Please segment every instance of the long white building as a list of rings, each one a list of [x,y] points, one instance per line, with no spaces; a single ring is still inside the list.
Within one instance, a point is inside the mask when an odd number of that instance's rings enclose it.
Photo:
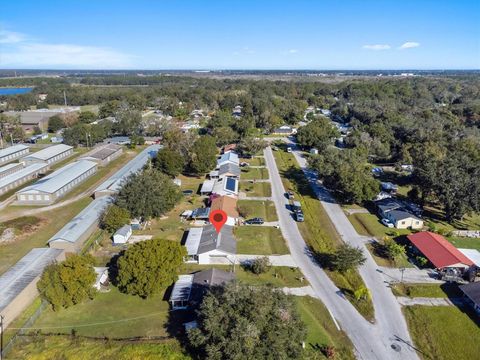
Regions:
[[[19,204],[43,205],[52,203],[70,191],[79,184],[95,173],[98,165],[94,162],[86,160],[81,160],[69,164],[61,168],[49,175],[36,182],[36,183],[21,190],[16,193],[17,199]]]
[[[19,144],[17,145],[12,146],[2,149],[0,149],[0,165],[8,163],[13,161],[28,154],[29,152],[29,147],[25,145]]]
[[[73,155],[73,147],[63,144],[59,144],[57,145],[53,145],[24,157],[22,160],[25,164],[37,163],[39,162],[46,163],[50,165],[59,162],[72,155]]]
[[[20,170],[24,167],[23,164],[24,163],[11,163],[4,166],[0,167],[0,178],[3,178],[16,172]]]
[[[22,169],[4,177],[0,179],[0,196],[24,184],[29,181],[36,179],[39,175],[47,172],[49,167],[48,164],[40,163],[36,163],[29,165]]]

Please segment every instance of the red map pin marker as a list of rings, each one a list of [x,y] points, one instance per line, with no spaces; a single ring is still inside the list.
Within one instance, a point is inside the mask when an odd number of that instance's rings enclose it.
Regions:
[[[227,219],[227,214],[222,210],[215,210],[211,212],[210,211],[209,219],[212,224],[215,228],[217,232],[218,234],[225,223],[226,223]]]

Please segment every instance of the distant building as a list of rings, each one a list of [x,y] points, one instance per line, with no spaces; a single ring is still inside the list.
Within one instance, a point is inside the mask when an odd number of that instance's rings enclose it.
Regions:
[[[29,147],[25,145],[19,144],[18,145],[14,145],[3,149],[0,149],[0,165],[6,164],[20,158],[20,157],[25,156],[29,153]]]
[[[114,144],[110,144],[101,146],[95,148],[81,157],[81,159],[85,159],[91,161],[96,162],[98,166],[105,166],[109,163],[122,155],[123,149],[121,146]]]
[[[272,134],[285,135],[287,135],[296,134],[297,130],[294,128],[288,125],[284,125],[277,128],[273,129]]]
[[[51,174],[37,181],[36,183],[21,190],[16,193],[18,203],[34,205],[45,205],[53,203],[60,198],[64,196],[74,188],[91,176],[96,172],[97,166],[94,162],[86,160],[80,160],[69,164],[57,170]]]
[[[68,145],[62,144],[53,145],[36,152],[24,157],[22,160],[25,164],[38,163],[45,163],[51,165],[60,161],[61,161],[70,156],[73,155],[73,147]]]
[[[113,243],[116,244],[123,244],[127,243],[130,238],[132,234],[132,227],[129,225],[124,225],[114,233],[113,238]]]
[[[124,145],[129,145],[130,143],[130,138],[126,136],[115,136],[117,137],[113,137],[105,139],[104,142],[109,144]]]

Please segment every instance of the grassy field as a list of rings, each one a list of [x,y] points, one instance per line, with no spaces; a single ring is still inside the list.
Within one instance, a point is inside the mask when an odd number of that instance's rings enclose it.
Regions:
[[[8,355],[5,359],[17,359],[44,360],[57,359],[80,360],[88,359],[107,360],[113,359],[122,360],[131,360],[129,359],[141,360],[145,359],[152,360],[156,359],[173,360],[187,360],[192,358],[185,354],[178,342],[174,340],[170,340],[158,342],[152,341],[148,343],[136,342],[123,342],[111,341],[103,339],[98,340],[75,338],[63,335],[54,337],[38,336],[23,339]]]
[[[168,319],[169,303],[163,298],[164,294],[155,295],[145,299],[135,296],[120,293],[118,289],[112,286],[109,292],[97,294],[95,298],[69,308],[55,312],[50,309],[45,310],[32,327],[41,328],[43,333],[59,333],[70,334],[72,329],[76,329],[78,335],[115,338],[142,337],[169,336],[165,325]]]
[[[242,162],[246,162],[251,166],[265,166],[265,159],[262,157],[254,157],[252,158],[242,158],[241,160]]]
[[[306,349],[312,351],[319,352],[317,349],[322,346],[333,346],[337,354],[335,358],[344,360],[355,359],[353,351],[353,347],[347,335],[337,329],[328,311],[321,301],[310,297],[296,297],[295,299],[300,316],[305,323],[308,331],[306,343]]]
[[[254,180],[267,179],[269,178],[268,169],[266,168],[242,168],[240,178],[243,180]]]
[[[241,215],[247,219],[257,217],[263,218],[266,221],[277,221],[278,219],[274,203],[271,201],[249,200],[238,200],[237,205],[238,209]]]
[[[450,236],[446,238],[452,243],[452,244],[458,248],[464,248],[475,249],[480,251],[480,238],[470,238],[454,237],[450,237]]]
[[[392,267],[396,268],[401,267],[414,267],[408,260],[406,255],[399,256],[397,259],[393,260],[389,258],[384,255],[383,242],[384,241],[380,240],[376,243],[369,243],[365,245],[370,252],[377,265],[387,267]]]
[[[240,226],[233,231],[237,240],[237,253],[240,254],[276,255],[280,255],[289,254],[289,250],[283,237],[279,229],[273,227],[251,226]]]
[[[276,151],[274,154],[285,189],[294,191],[296,199],[301,202],[303,211],[305,216],[305,222],[298,224],[302,236],[316,255],[320,264],[325,267],[328,263],[327,259],[342,242],[340,237],[325,211],[319,200],[317,199],[303,173],[297,163],[292,154],[282,151]],[[354,291],[366,285],[364,283],[357,270],[352,270],[342,274],[338,272],[325,270],[332,280],[343,292],[349,300],[365,318],[372,321],[374,318],[374,310],[373,305],[370,299],[356,300],[353,295]]]
[[[362,235],[376,237],[377,239],[381,239],[386,236],[391,236],[406,235],[411,233],[411,231],[407,229],[396,229],[387,227],[382,224],[377,216],[373,214],[361,213],[356,213],[347,216],[357,232]]]
[[[270,197],[271,195],[271,184],[268,182],[259,182],[253,183],[249,181],[240,181],[240,191],[241,191],[245,192],[248,197]]]
[[[0,246],[0,275],[4,272],[21,258],[29,252],[32,248],[45,246],[47,241],[69,221],[91,202],[92,198],[84,198],[64,207],[59,208],[46,212],[42,213],[38,217],[41,221],[34,231],[27,232],[17,238],[14,242]]]
[[[453,283],[453,284],[446,283],[444,284],[395,284],[391,286],[393,292],[395,296],[401,296],[414,298],[415,297],[447,298],[457,298],[462,297],[463,292],[459,289],[457,284]]]
[[[454,306],[442,306],[434,307],[417,305],[404,307],[403,309],[415,346],[422,352],[418,354],[424,359],[447,360],[468,360],[477,359],[480,352],[480,320],[476,317],[476,322],[464,312],[460,309]]]

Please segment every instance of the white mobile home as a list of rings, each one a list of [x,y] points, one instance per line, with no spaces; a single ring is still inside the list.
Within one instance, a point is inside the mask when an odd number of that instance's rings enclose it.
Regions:
[[[129,225],[124,225],[114,233],[113,238],[114,245],[115,244],[123,244],[127,243],[130,238],[132,234],[132,227]]]

